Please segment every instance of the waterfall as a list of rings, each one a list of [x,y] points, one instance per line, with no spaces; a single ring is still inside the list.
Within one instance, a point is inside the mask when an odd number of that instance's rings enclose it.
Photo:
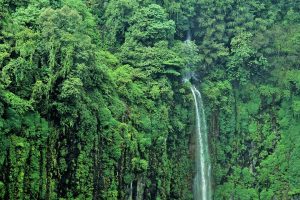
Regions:
[[[133,198],[133,194],[132,196],[133,192],[133,184],[131,180],[130,187],[128,200],[132,200]]]
[[[195,107],[195,116],[196,124],[195,128],[196,134],[195,132],[196,138],[195,147],[195,174],[193,186],[193,192],[194,200],[212,200],[211,172],[211,168],[210,159],[208,148],[208,144],[207,127],[204,108],[201,94],[193,84],[191,90],[193,95]],[[186,82],[191,79],[198,80],[195,75],[192,71],[192,66],[189,62],[187,67],[191,68],[185,75],[182,82]],[[191,34],[190,30],[188,30],[186,39],[185,44],[186,51],[188,54],[192,54],[191,44]]]
[[[202,100],[201,93],[197,90],[195,86],[191,86],[191,90],[193,95],[195,105],[196,119],[196,148],[195,152],[196,174],[194,180],[193,190],[194,200],[212,200],[211,177],[211,168],[208,147],[207,128],[204,108]]]

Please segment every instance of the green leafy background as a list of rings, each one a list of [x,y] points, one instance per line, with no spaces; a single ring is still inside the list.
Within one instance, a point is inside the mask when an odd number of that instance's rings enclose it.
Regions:
[[[245,1],[229,0],[94,0],[0,0],[0,199],[131,199],[192,199],[192,187],[194,171],[194,107],[189,82],[183,83],[184,75],[192,73],[198,78],[191,80],[203,94],[207,117],[213,180],[214,200],[253,200],[300,199],[300,2],[296,0],[249,0]],[[193,39],[188,45],[184,42],[189,31]]]

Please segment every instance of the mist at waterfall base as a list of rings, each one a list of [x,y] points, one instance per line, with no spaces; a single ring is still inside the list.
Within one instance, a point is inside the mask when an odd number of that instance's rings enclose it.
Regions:
[[[205,115],[205,111],[203,103],[201,94],[194,85],[191,85],[191,93],[192,91],[195,107],[195,131],[196,139],[195,143],[196,147],[195,152],[195,174],[193,186],[193,192],[194,200],[212,200],[211,174],[211,169],[210,158],[208,148],[208,141],[206,120]],[[194,73],[187,73],[183,80],[184,82],[188,82],[192,79],[197,80]],[[186,42],[186,46],[188,49],[191,37],[190,32],[189,31],[188,33]]]

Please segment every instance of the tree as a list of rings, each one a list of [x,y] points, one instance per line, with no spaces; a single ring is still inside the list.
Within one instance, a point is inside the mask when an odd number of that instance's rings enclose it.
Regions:
[[[126,36],[126,42],[133,41],[145,46],[153,46],[157,42],[163,40],[172,41],[175,31],[175,25],[173,21],[167,19],[167,14],[161,6],[154,4],[152,4],[144,8],[139,9],[133,16],[130,20],[130,27]]]

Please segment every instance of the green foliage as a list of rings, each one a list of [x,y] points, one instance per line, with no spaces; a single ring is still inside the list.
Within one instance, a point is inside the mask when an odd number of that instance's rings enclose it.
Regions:
[[[172,39],[175,32],[175,23],[171,20],[167,20],[167,15],[162,7],[156,4],[152,4],[144,8],[139,9],[133,16],[130,20],[130,26],[128,30],[127,40],[128,42],[131,40],[146,46],[153,46],[157,41],[166,40],[170,41]]]
[[[107,48],[111,49],[116,50],[116,47],[118,47],[124,42],[125,38],[125,34],[130,25],[130,20],[134,13],[138,9],[138,5],[137,1],[127,0],[112,0],[114,1],[109,1],[104,15],[105,19],[106,19],[105,22],[103,34],[105,36],[104,40],[107,46]]]
[[[298,199],[300,195],[300,153],[299,128],[300,112],[300,71],[299,67],[300,37],[300,7],[297,1],[288,0],[284,1],[256,0],[243,1],[225,0],[206,1],[184,0],[145,1],[135,0],[101,0],[97,1],[65,0],[56,1],[48,0],[13,1],[1,0],[0,8],[0,199],[192,199],[194,140],[192,129],[194,121],[193,102],[190,90],[191,83],[199,87],[203,96],[207,117],[214,189],[214,199],[239,199],[243,200],[266,199]],[[185,42],[188,33],[192,40]]]

